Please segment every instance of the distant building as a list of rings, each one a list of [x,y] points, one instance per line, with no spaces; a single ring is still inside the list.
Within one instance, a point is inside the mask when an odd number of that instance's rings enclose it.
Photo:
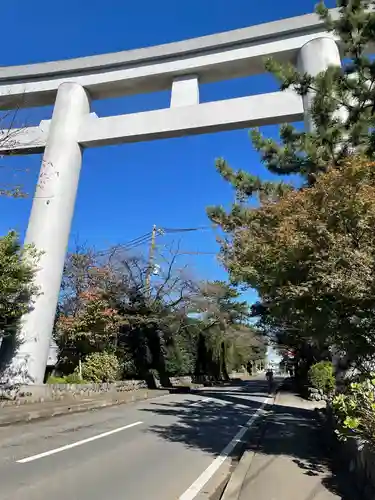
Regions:
[[[278,353],[272,346],[268,346],[266,357],[266,363],[268,367],[274,369],[278,368],[280,363],[282,360],[282,358]]]

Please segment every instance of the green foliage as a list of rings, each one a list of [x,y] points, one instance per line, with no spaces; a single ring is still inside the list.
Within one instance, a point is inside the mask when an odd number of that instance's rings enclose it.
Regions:
[[[268,60],[266,68],[278,78],[282,90],[292,87],[302,96],[313,90],[316,94],[310,109],[310,116],[313,126],[313,131],[301,131],[290,125],[284,125],[280,131],[281,144],[262,136],[257,130],[252,132],[253,145],[262,155],[262,160],[270,171],[277,174],[301,174],[309,184],[315,182],[316,176],[326,171],[329,166],[339,166],[353,150],[370,158],[374,158],[375,150],[374,114],[375,98],[374,86],[375,80],[375,60],[366,54],[366,47],[374,41],[375,36],[373,27],[375,22],[374,10],[368,8],[371,3],[367,0],[357,0],[353,2],[338,0],[339,18],[334,21],[322,1],[317,8],[318,15],[325,21],[328,31],[334,32],[341,40],[341,47],[344,63],[343,67],[332,67],[315,76],[300,73],[291,65],[281,65],[274,60]]]
[[[375,153],[375,76],[375,60],[366,54],[366,45],[373,43],[375,36],[373,28],[375,21],[375,13],[373,9],[368,9],[369,0],[361,0],[350,2],[338,0],[339,19],[333,20],[323,1],[317,7],[317,13],[326,24],[327,30],[331,31],[341,39],[341,50],[344,62],[343,67],[331,67],[315,76],[300,72],[291,64],[281,64],[273,59],[267,60],[265,67],[279,80],[281,90],[292,88],[302,97],[313,91],[314,95],[309,112],[312,130],[301,130],[289,124],[281,125],[279,142],[264,136],[256,129],[251,132],[252,144],[261,155],[262,161],[270,172],[277,175],[300,174],[307,185],[312,185],[320,173],[326,172],[330,166],[339,167],[354,151],[372,159]],[[259,178],[243,170],[234,171],[223,158],[217,160],[216,167],[223,178],[235,188],[237,195],[237,201],[243,201],[254,195],[258,195],[261,200],[278,198],[294,187],[282,182],[264,182]],[[225,217],[225,212],[222,207],[209,207],[209,214],[212,219],[222,219],[227,229],[232,230],[239,223],[234,223],[235,216],[239,215],[241,221],[241,208],[235,204],[231,218]]]
[[[32,306],[33,297],[37,294],[38,288],[32,283],[40,253],[36,252],[32,247],[22,248],[20,244],[18,236],[15,232],[11,231],[4,237],[0,238],[0,338],[2,342],[0,350],[0,356],[1,364],[5,367],[17,347],[18,337],[19,322],[23,314],[27,313]]]
[[[264,343],[255,330],[248,325],[249,313],[249,308],[247,303],[239,300],[240,293],[233,285],[219,281],[205,283],[202,296],[198,302],[198,306],[204,313],[199,325],[199,334],[195,373],[197,375],[206,375],[215,379],[227,379],[232,369],[238,369],[242,366],[246,366],[250,360],[262,358],[262,348],[265,352]]]
[[[52,376],[49,376],[46,383],[49,384],[65,384],[67,383],[65,377],[61,377],[50,375]]]
[[[266,68],[276,76],[283,90],[291,87],[302,96],[313,93],[309,119],[313,126],[311,130],[300,130],[288,124],[281,127],[279,142],[263,136],[258,130],[252,131],[252,141],[268,171],[278,175],[300,174],[301,188],[286,184],[265,182],[244,170],[234,171],[223,158],[217,161],[216,168],[222,176],[236,190],[236,201],[228,211],[220,206],[207,208],[212,222],[220,226],[226,234],[222,242],[222,260],[229,271],[233,282],[244,284],[258,291],[260,302],[252,311],[261,318],[261,326],[266,334],[282,339],[281,343],[294,348],[297,353],[316,350],[324,352],[330,345],[356,362],[375,353],[375,318],[373,309],[374,269],[374,197],[375,115],[375,59],[366,55],[366,47],[374,42],[375,10],[368,7],[374,3],[366,0],[346,1],[339,0],[339,19],[333,20],[322,2],[318,7],[318,13],[332,32],[342,39],[343,68],[331,67],[316,76],[300,74],[293,65],[281,65],[275,60],[267,61]],[[253,196],[258,196],[259,208],[254,208]]]
[[[47,384],[85,384],[89,383],[85,380],[81,379],[77,373],[73,373],[66,376],[61,377],[55,376],[52,375],[48,377],[47,382]]]
[[[331,67],[315,76],[299,72],[292,64],[284,65],[270,58],[266,63],[266,69],[278,79],[282,91],[292,87],[302,97],[313,91],[314,95],[309,112],[313,130],[301,130],[289,124],[281,125],[279,142],[263,136],[258,129],[250,131],[253,145],[260,154],[262,161],[270,172],[277,175],[300,174],[306,185],[312,185],[319,174],[326,172],[330,166],[340,167],[354,151],[372,159],[375,153],[375,70],[375,60],[366,55],[366,46],[374,41],[375,36],[373,28],[375,21],[375,13],[373,9],[368,9],[369,0],[359,0],[354,2],[338,1],[339,13],[339,20],[333,20],[323,2],[318,5],[317,10],[319,16],[325,21],[328,31],[332,31],[342,40],[341,48],[344,58],[344,67]],[[225,230],[232,231],[243,223],[242,203],[255,194],[262,200],[276,200],[294,187],[282,182],[264,182],[259,178],[243,170],[234,171],[225,159],[221,158],[216,161],[216,167],[221,176],[236,189],[236,201],[229,216],[221,206],[207,208],[211,219],[222,226]]]
[[[333,366],[330,361],[322,361],[311,366],[308,372],[308,379],[311,386],[316,389],[327,395],[331,394],[335,388],[335,379],[334,375]]]
[[[288,345],[298,351],[307,343],[310,349],[324,350],[328,346],[334,346],[355,360],[375,354],[375,318],[373,308],[375,234],[373,230],[375,223],[375,165],[371,162],[355,157],[338,168],[332,169],[320,176],[311,188],[286,193],[277,203],[263,203],[260,208],[243,207],[241,231],[228,231],[231,237],[222,244],[222,257],[233,279],[256,289],[262,301],[261,307],[255,308],[255,313],[261,317],[263,330],[279,336],[283,345]]]
[[[333,399],[332,406],[337,422],[338,428],[336,432],[343,441],[349,438],[356,438],[361,439],[368,443],[374,450],[375,446],[375,378],[373,374],[372,378],[366,380],[362,382],[350,384],[347,393],[338,395]]]
[[[128,350],[124,350],[121,354],[122,366],[122,378],[129,379],[133,379],[137,378],[138,374],[137,367],[133,358],[132,353],[127,351]]]
[[[82,375],[83,379],[96,383],[107,382],[113,382],[119,379],[121,368],[119,360],[115,354],[104,352],[95,352],[88,355],[82,363]]]
[[[120,319],[115,308],[111,307],[109,301],[101,291],[91,290],[80,292],[80,301],[74,315],[67,315],[61,313],[58,317],[55,328],[55,333],[60,344],[64,349],[74,347],[83,355],[93,352],[99,352],[111,345],[114,346],[119,328]]]
[[[39,254],[30,247],[26,249],[22,249],[19,241],[18,236],[15,232],[10,232],[4,237],[0,238],[0,332],[5,336],[14,334],[17,328],[20,317],[31,309],[31,297],[37,290],[32,281],[34,275]]]
[[[188,280],[173,266],[174,256],[163,274],[162,268],[157,278],[152,279],[150,288],[144,286],[148,263],[139,257],[119,256],[114,252],[108,261],[85,249],[83,255],[73,254],[69,256],[65,267],[62,298],[55,324],[55,338],[60,348],[60,366],[63,373],[77,372],[79,359],[84,359],[84,366],[95,353],[113,353],[119,361],[121,369],[118,376],[151,380],[150,373],[157,373],[163,386],[169,386],[168,376],[203,375],[215,379],[228,378],[228,372],[234,367],[247,364],[250,359],[257,359],[262,349],[261,338],[246,324],[249,313],[247,304],[240,301],[238,292],[234,287],[223,282],[197,283]],[[83,376],[92,380],[100,379],[102,375],[93,376],[91,372]]]
[[[83,378],[81,379],[80,375],[77,373],[73,373],[66,375],[64,378],[68,384],[84,384],[88,382]]]
[[[171,376],[182,376],[191,374],[194,370],[194,360],[193,353],[183,350],[176,345],[173,345],[167,349],[165,360],[166,372]]]

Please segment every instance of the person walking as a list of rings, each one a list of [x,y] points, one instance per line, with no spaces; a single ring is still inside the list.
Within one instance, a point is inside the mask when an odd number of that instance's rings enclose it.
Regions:
[[[266,373],[266,377],[268,384],[268,393],[271,394],[273,389],[273,371],[272,369],[268,369],[268,370]]]

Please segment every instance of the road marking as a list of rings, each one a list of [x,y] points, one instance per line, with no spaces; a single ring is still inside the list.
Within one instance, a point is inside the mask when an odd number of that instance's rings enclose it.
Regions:
[[[91,442],[111,435],[125,430],[134,427],[143,423],[142,420],[134,423],[114,429],[110,431],[99,434],[95,436],[72,443],[61,447],[28,457],[17,461],[17,463],[26,463],[34,461],[51,455],[56,454],[69,449]]]
[[[179,498],[179,500],[194,500],[201,490],[216,472],[220,467],[236,446],[241,440],[246,432],[260,415],[264,407],[272,398],[267,398],[256,412],[237,433],[229,443],[225,447],[220,454],[206,469],[197,479]]]
[[[203,402],[209,401],[213,398],[208,397],[203,399],[202,399],[195,402],[189,405],[190,406],[197,406]]]

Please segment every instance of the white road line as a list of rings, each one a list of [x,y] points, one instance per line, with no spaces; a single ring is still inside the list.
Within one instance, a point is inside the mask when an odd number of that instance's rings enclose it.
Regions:
[[[203,399],[202,399],[195,402],[189,405],[190,406],[197,406],[203,402],[209,401],[213,398],[208,397]]]
[[[206,469],[197,479],[179,498],[179,500],[193,500],[220,467],[236,446],[240,442],[246,431],[250,428],[265,406],[271,398],[267,398],[256,412],[237,433],[229,443],[225,447],[220,454]]]
[[[111,435],[133,427],[134,427],[143,423],[142,420],[134,423],[105,432],[92,437],[75,442],[61,447],[28,457],[17,461],[17,463],[26,463],[34,461],[69,449],[91,442]]]

